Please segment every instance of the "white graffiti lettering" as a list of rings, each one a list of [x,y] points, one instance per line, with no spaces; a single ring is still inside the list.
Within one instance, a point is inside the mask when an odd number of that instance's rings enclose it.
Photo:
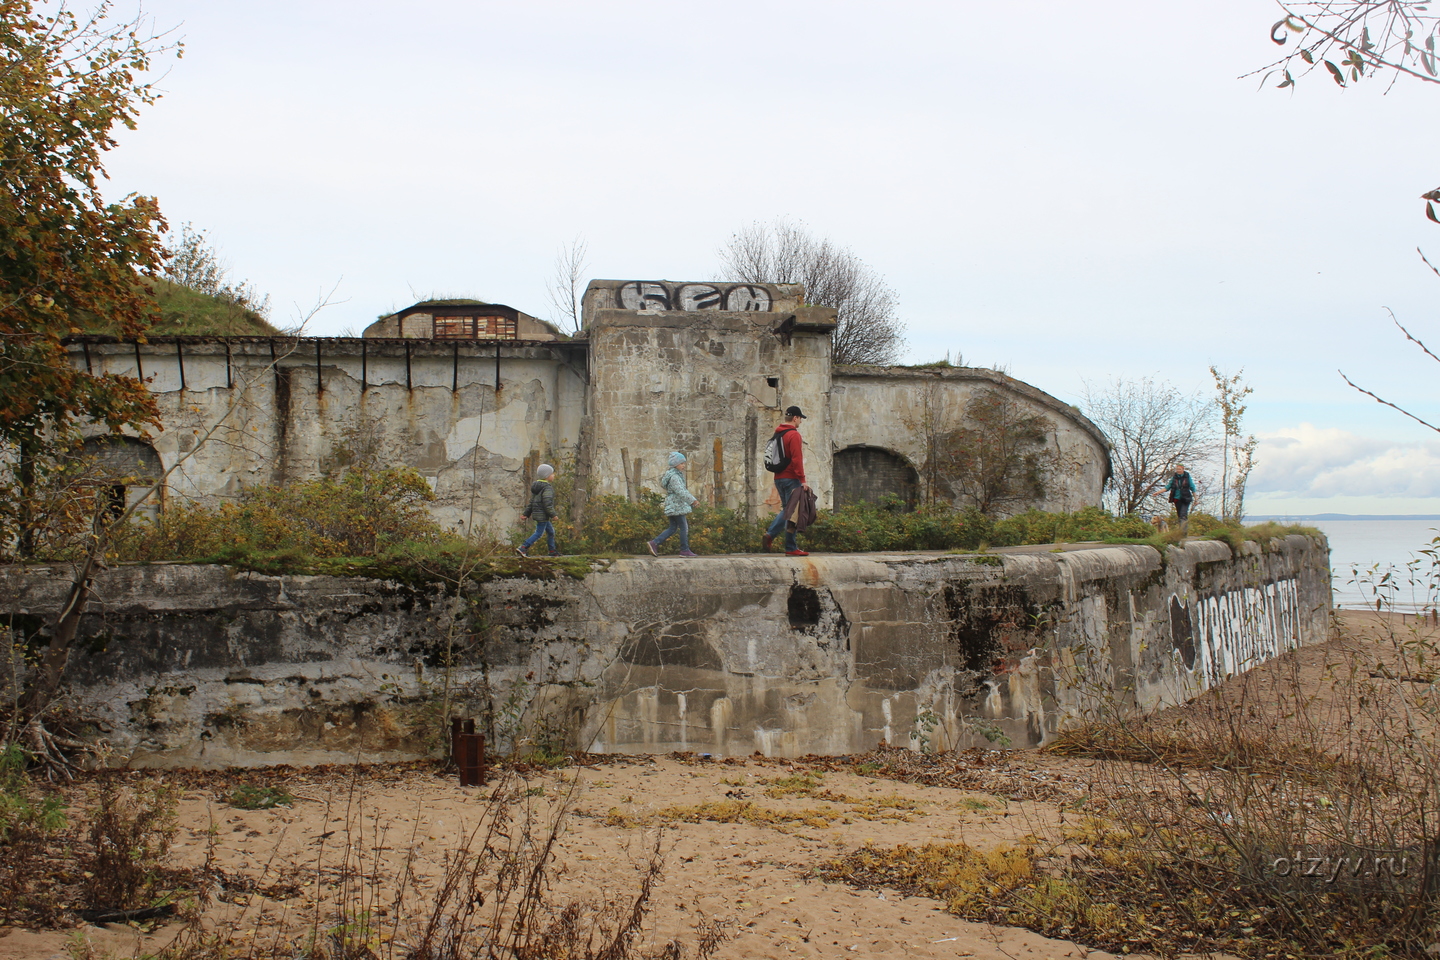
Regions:
[[[723,310],[739,312],[767,312],[773,310],[773,299],[769,290],[762,285],[744,284],[723,288],[717,285],[696,283],[671,286],[661,282],[632,281],[624,284],[618,289],[618,299],[621,306],[628,310],[675,310],[687,312],[713,310]]]
[[[1298,582],[1293,578],[1273,582],[1262,587],[1250,587],[1203,598],[1196,602],[1191,620],[1194,626],[1198,657],[1208,685],[1212,685],[1297,647],[1300,615]]]

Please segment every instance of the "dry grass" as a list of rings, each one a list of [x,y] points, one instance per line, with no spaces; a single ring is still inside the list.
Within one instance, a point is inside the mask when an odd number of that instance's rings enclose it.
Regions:
[[[323,821],[338,825],[312,839],[310,862],[271,861],[256,876],[227,873],[216,864],[213,826],[204,865],[182,872],[167,863],[177,784],[129,774],[100,778],[86,833],[94,845],[83,865],[91,901],[129,907],[144,931],[153,928],[152,916],[179,908],[184,925],[158,953],[146,954],[156,960],[454,960],[665,960],[710,956],[727,938],[725,927],[701,916],[694,922],[692,939],[645,946],[647,915],[664,868],[661,832],[648,839],[633,885],[617,890],[561,893],[556,854],[571,809],[568,796],[549,804],[533,805],[523,784],[506,775],[475,799],[473,824],[445,849],[438,876],[428,866],[421,877],[417,835],[397,836],[367,808],[366,787],[370,771],[357,771],[324,801]],[[63,926],[73,922],[78,890],[73,887],[53,890],[52,914]],[[187,780],[205,782],[221,797],[233,794],[237,784],[214,775],[191,775]],[[266,900],[310,905],[278,916],[256,914]],[[81,936],[71,951],[78,960],[110,960]],[[248,784],[275,776],[268,772],[241,774]]]

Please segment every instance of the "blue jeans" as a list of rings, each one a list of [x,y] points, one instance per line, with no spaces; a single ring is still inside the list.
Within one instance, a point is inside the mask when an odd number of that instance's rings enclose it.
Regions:
[[[688,536],[688,515],[681,515],[666,516],[670,524],[665,531],[655,538],[652,542],[657,546],[662,543],[674,533],[678,531],[680,540],[680,551],[689,551]]]
[[[789,502],[792,495],[799,490],[802,485],[800,480],[785,478],[776,478],[774,482],[781,499],[781,510],[774,519],[766,531],[772,537],[777,536],[783,527],[785,532],[784,547],[786,551],[793,551],[798,549],[795,532],[784,521],[784,511]]]
[[[536,522],[535,532],[524,542],[521,549],[527,551],[544,533],[548,538],[549,553],[558,553],[553,523],[548,520]]]

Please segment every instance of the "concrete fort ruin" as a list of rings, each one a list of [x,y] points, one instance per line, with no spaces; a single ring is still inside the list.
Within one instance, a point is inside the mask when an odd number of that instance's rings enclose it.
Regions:
[[[410,465],[427,477],[436,494],[433,512],[450,530],[503,529],[518,519],[534,464],[547,460],[576,475],[578,495],[629,494],[655,484],[672,449],[691,459],[690,486],[703,501],[760,516],[773,489],[759,452],[787,405],[803,407],[806,470],[823,508],[892,493],[912,506],[937,469],[935,438],[966,426],[968,405],[978,396],[1002,396],[1018,411],[1043,418],[1046,439],[1037,446],[1054,466],[1030,507],[1066,511],[1098,503],[1109,469],[1108,446],[1101,432],[1073,407],[999,372],[984,369],[835,366],[830,360],[834,310],[806,305],[799,285],[684,283],[596,280],[584,292],[582,332],[573,339],[512,307],[461,300],[423,302],[378,320],[356,338],[153,337],[143,343],[80,335],[68,341],[72,362],[89,370],[144,378],[160,404],[164,427],[151,442],[95,440],[101,457],[132,463],[138,479],[160,475],[188,452],[195,454],[169,477],[161,497],[204,501],[237,496],[248,487],[316,477],[362,455],[384,466]],[[213,431],[211,439],[195,450],[196,438]]]
[[[593,751],[785,755],[860,752],[881,743],[927,749],[1042,744],[1065,725],[1109,711],[1143,712],[1183,701],[1234,674],[1325,635],[1331,603],[1324,541],[1294,535],[1262,545],[1198,541],[1170,547],[1080,545],[1010,548],[978,556],[938,554],[594,560],[582,574],[541,562],[456,586],[321,576],[269,576],[206,564],[121,565],[100,573],[67,676],[73,705],[115,749],[112,762],[144,767],[401,759],[428,753],[442,712],[481,717],[501,749],[535,735]],[[165,427],[154,439],[94,440],[100,468],[139,479],[159,477],[189,452],[195,455],[171,474],[161,500],[233,498],[249,487],[315,477],[359,459],[417,468],[436,490],[435,515],[452,530],[501,529],[516,521],[535,464],[545,459],[573,472],[578,496],[634,495],[658,476],[672,448],[691,456],[690,488],[705,502],[760,517],[772,488],[759,451],[786,405],[805,409],[806,469],[824,507],[893,494],[912,506],[938,472],[936,439],[966,428],[976,399],[997,397],[1042,424],[1050,475],[1029,506],[1064,511],[1098,503],[1110,467],[1105,437],[1074,408],[994,370],[833,365],[834,311],[808,305],[795,285],[592,281],[583,300],[583,332],[572,339],[514,308],[474,301],[426,301],[383,318],[354,338],[157,337],[142,343],[79,335],[68,342],[77,366],[144,377],[160,404]],[[0,615],[26,643],[42,640],[74,574],[66,568],[0,567]]]

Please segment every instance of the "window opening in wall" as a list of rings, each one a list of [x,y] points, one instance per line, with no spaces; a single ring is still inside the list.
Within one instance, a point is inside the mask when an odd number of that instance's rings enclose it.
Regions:
[[[779,385],[779,377],[766,377],[766,382],[769,387],[778,389]]]
[[[127,490],[126,486],[118,484],[110,487],[108,493],[107,515],[111,521],[117,520],[123,515],[127,505]]]
[[[894,452],[875,447],[853,446],[835,453],[832,462],[835,508],[863,502],[909,511],[915,510],[919,500],[918,473],[905,458]]]
[[[153,447],[143,441],[128,437],[97,437],[84,440],[83,451],[89,463],[87,468],[91,475],[102,484],[99,495],[104,498],[105,513],[112,519],[117,519],[131,504],[137,504],[137,515],[152,520],[159,519],[161,492],[142,502],[141,498],[164,473],[163,464]]]
[[[454,339],[513,340],[519,338],[516,319],[498,316],[438,316],[433,318],[433,338],[438,339]]]

